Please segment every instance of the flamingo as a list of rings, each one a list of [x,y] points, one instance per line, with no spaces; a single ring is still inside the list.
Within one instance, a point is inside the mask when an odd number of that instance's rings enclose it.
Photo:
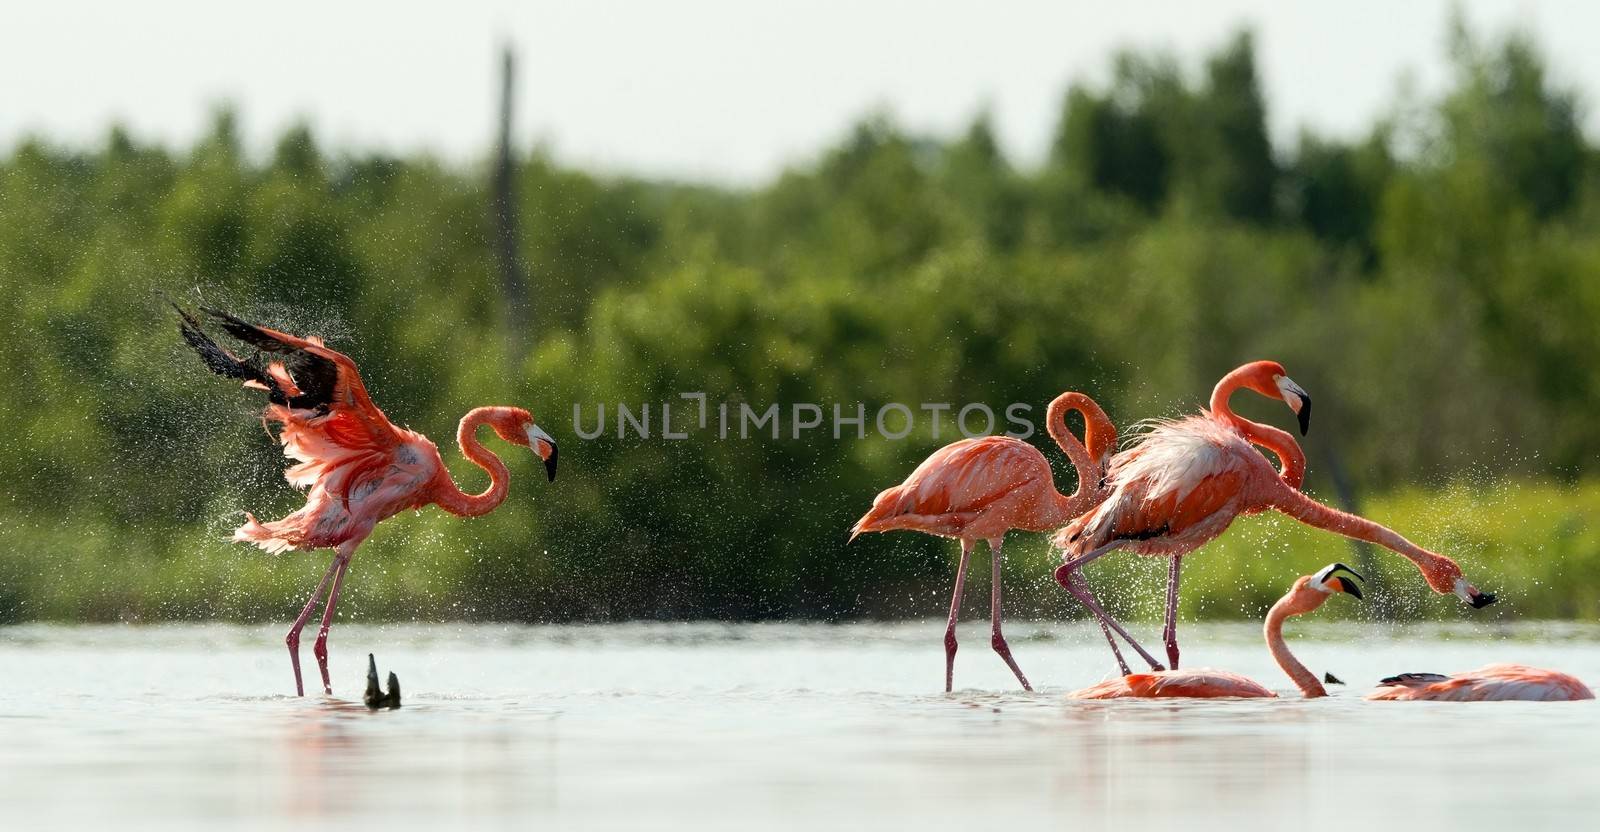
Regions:
[[[1163,668],[1084,588],[1080,567],[1119,548],[1170,558],[1164,638],[1169,666],[1176,668],[1180,659],[1175,626],[1182,557],[1220,535],[1238,515],[1274,509],[1306,524],[1387,547],[1412,561],[1435,592],[1452,593],[1476,609],[1494,602],[1496,598],[1467,582],[1457,562],[1417,546],[1383,525],[1320,504],[1300,492],[1306,460],[1294,438],[1284,431],[1239,417],[1228,407],[1229,396],[1241,388],[1284,401],[1297,416],[1302,435],[1309,427],[1310,397],[1275,361],[1256,361],[1229,372],[1214,388],[1207,411],[1177,420],[1157,421],[1129,448],[1112,457],[1106,472],[1104,501],[1056,533],[1052,542],[1064,552],[1062,565],[1055,570],[1056,580],[1131,646],[1155,671]],[[1275,470],[1252,445],[1264,447],[1280,460],[1282,470]]]
[[[1383,679],[1378,689],[1364,698],[1371,700],[1492,701],[1566,701],[1595,699],[1593,692],[1576,677],[1556,671],[1516,664],[1492,664],[1475,671],[1450,676],[1428,673],[1409,673]],[[1345,593],[1361,600],[1360,574],[1337,562],[1312,575],[1301,577],[1269,611],[1263,633],[1274,660],[1307,699],[1328,696],[1324,684],[1291,653],[1281,633],[1286,620],[1318,610],[1334,593]],[[1204,670],[1167,670],[1126,675],[1068,694],[1072,699],[1157,698],[1276,697],[1274,693],[1248,678],[1230,671]]]
[[[230,335],[258,352],[243,359],[213,341],[193,314],[175,306],[180,316],[179,332],[211,371],[268,394],[263,420],[281,424],[279,439],[286,455],[300,462],[284,473],[290,484],[310,490],[304,507],[282,519],[263,523],[248,513],[232,540],[252,543],[273,554],[291,550],[334,549],[333,560],[286,636],[298,696],[304,696],[298,649],[300,634],[332,579],[314,649],[326,694],[331,695],[326,643],[345,574],[354,552],[379,522],[401,511],[433,504],[457,516],[476,517],[494,510],[509,494],[509,474],[506,465],[476,439],[477,428],[486,424],[504,441],[533,449],[543,461],[548,479],[553,481],[558,461],[555,439],[536,425],[529,411],[514,407],[479,407],[461,419],[456,438],[466,458],[490,474],[490,486],[479,494],[467,494],[454,484],[434,443],[422,434],[395,425],[371,402],[354,362],[314,337],[302,338],[251,324],[219,310],[203,309]]]
[[[1449,676],[1433,673],[1406,673],[1380,680],[1378,689],[1364,698],[1371,700],[1394,701],[1567,701],[1596,699],[1594,694],[1580,679],[1557,671],[1517,664],[1497,663],[1472,671]]]
[[[969,561],[978,539],[986,539],[992,558],[992,645],[1026,690],[1033,690],[1011,653],[1002,633],[1001,596],[1002,546],[1004,534],[1013,529],[1051,531],[1096,504],[1104,495],[1100,483],[1105,462],[1116,442],[1116,430],[1101,408],[1087,395],[1068,391],[1055,398],[1047,407],[1046,429],[1078,471],[1078,486],[1070,497],[1056,490],[1048,461],[1034,445],[1009,436],[995,436],[965,439],[950,444],[933,453],[901,484],[878,493],[870,510],[851,527],[851,542],[862,533],[907,529],[961,540],[961,555],[944,638],[946,657],[945,691],[952,691],[954,658],[957,648],[955,630]],[[1080,442],[1067,427],[1065,416],[1068,410],[1076,410],[1085,421],[1084,441]],[[1115,642],[1107,629],[1106,637],[1121,661]]]
[[[1307,614],[1319,608],[1335,593],[1347,593],[1358,599],[1362,598],[1358,574],[1342,563],[1334,563],[1311,575],[1298,578],[1287,593],[1270,609],[1264,625],[1264,636],[1274,660],[1308,699],[1328,696],[1321,681],[1291,654],[1282,634],[1282,628],[1288,618]],[[1070,693],[1068,699],[1150,698],[1275,698],[1276,694],[1249,678],[1229,671],[1206,669],[1171,669],[1122,676]]]

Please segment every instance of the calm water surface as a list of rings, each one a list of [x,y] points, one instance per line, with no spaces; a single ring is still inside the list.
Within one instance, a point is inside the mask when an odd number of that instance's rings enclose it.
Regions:
[[[1302,702],[1267,657],[1255,625],[1186,625],[1185,664],[1236,669],[1288,694],[1280,701],[1078,703],[1061,694],[1103,677],[1111,662],[1097,631],[1073,625],[1015,625],[1008,630],[1019,661],[1041,690],[1024,695],[989,649],[984,625],[963,628],[955,694],[942,695],[941,621],[885,625],[339,626],[331,643],[336,696],[294,698],[279,626],[0,627],[0,828],[109,826],[114,829],[257,828],[525,828],[778,829],[935,828],[1022,823],[1077,828],[1245,827],[1355,828],[1426,819],[1432,828],[1479,829],[1593,823],[1593,792],[1600,780],[1600,706],[1595,702],[1536,704],[1365,703],[1358,696],[1380,676],[1407,670],[1456,671],[1503,659],[1556,667],[1600,683],[1600,628],[1541,624],[1504,629],[1301,626],[1295,649],[1314,670],[1331,670],[1351,684],[1326,701]],[[397,712],[368,713],[359,703],[368,650],[401,676],[407,705]],[[303,660],[315,676],[308,636]]]

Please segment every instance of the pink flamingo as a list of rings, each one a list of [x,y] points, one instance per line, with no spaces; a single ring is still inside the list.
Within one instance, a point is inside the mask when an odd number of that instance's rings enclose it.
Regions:
[[[1276,694],[1249,678],[1229,671],[1206,669],[1172,669],[1126,675],[1068,694],[1074,699],[1148,698],[1275,698]],[[1342,564],[1334,563],[1312,575],[1298,578],[1289,590],[1269,611],[1264,627],[1264,636],[1275,661],[1308,699],[1328,695],[1321,681],[1291,654],[1281,633],[1286,619],[1316,611],[1335,593],[1347,593],[1359,599],[1362,595],[1356,573]]]
[[[1489,701],[1566,701],[1595,699],[1593,692],[1576,677],[1556,671],[1514,664],[1493,664],[1476,671],[1449,676],[1427,673],[1409,673],[1381,680],[1379,689],[1364,698],[1371,700]],[[1304,615],[1319,609],[1333,593],[1345,593],[1361,599],[1360,574],[1337,562],[1313,575],[1298,578],[1288,593],[1271,608],[1264,626],[1264,636],[1275,661],[1307,699],[1328,696],[1322,682],[1291,653],[1281,631],[1288,618]],[[1275,697],[1274,693],[1246,677],[1228,671],[1202,670],[1167,670],[1125,675],[1069,694],[1073,699],[1156,698]]]
[[[1158,421],[1130,448],[1111,458],[1105,478],[1109,494],[1099,506],[1058,531],[1052,542],[1064,551],[1064,564],[1056,569],[1056,579],[1097,617],[1124,638],[1154,670],[1162,666],[1083,589],[1080,567],[1118,548],[1170,558],[1164,638],[1170,665],[1177,668],[1176,612],[1181,558],[1221,534],[1236,516],[1274,509],[1309,525],[1384,546],[1413,561],[1435,592],[1453,593],[1476,609],[1494,602],[1495,597],[1467,583],[1457,562],[1419,547],[1379,524],[1320,504],[1298,491],[1305,469],[1305,457],[1289,433],[1239,417],[1227,406],[1230,395],[1241,388],[1284,401],[1298,417],[1302,435],[1309,426],[1310,398],[1276,362],[1260,361],[1241,366],[1221,379],[1212,393],[1209,411],[1172,421]],[[1252,445],[1264,447],[1280,459],[1283,471],[1275,470]]]
[[[326,643],[346,570],[355,551],[377,523],[401,511],[434,504],[457,516],[476,517],[494,510],[508,495],[509,473],[504,463],[476,440],[477,428],[488,424],[502,440],[533,449],[543,460],[549,480],[556,476],[557,443],[536,424],[528,411],[513,407],[478,407],[460,421],[457,438],[464,456],[490,474],[491,484],[482,494],[466,494],[453,483],[434,443],[421,434],[392,424],[370,399],[353,361],[314,337],[301,338],[248,323],[224,312],[205,309],[233,337],[259,351],[245,360],[220,346],[206,334],[195,317],[179,308],[181,333],[211,371],[269,394],[263,418],[283,425],[279,437],[286,455],[300,462],[284,473],[290,484],[309,489],[306,506],[280,520],[263,523],[250,514],[232,539],[253,543],[270,552],[332,548],[337,554],[285,638],[292,661],[297,695],[304,695],[298,650],[300,634],[328,583],[332,580],[314,649],[326,694],[331,694]],[[272,354],[273,360],[263,362],[260,353]]]
[[[1432,673],[1407,673],[1381,680],[1378,689],[1364,698],[1371,700],[1400,701],[1566,701],[1595,699],[1595,695],[1582,681],[1570,675],[1556,671],[1516,664],[1499,663],[1486,666],[1477,670],[1448,676]]]
[[[1001,595],[1002,541],[1009,529],[1044,531],[1056,528],[1091,507],[1103,497],[1100,481],[1104,463],[1116,441],[1116,430],[1101,408],[1084,393],[1066,392],[1054,399],[1047,408],[1046,429],[1078,470],[1078,487],[1070,497],[1057,492],[1048,461],[1035,446],[1012,437],[996,436],[960,440],[938,450],[914,470],[903,483],[877,494],[871,509],[851,528],[851,540],[862,533],[906,529],[960,539],[962,548],[944,641],[946,656],[945,691],[952,690],[954,657],[957,649],[955,630],[969,561],[978,539],[987,540],[992,562],[992,645],[1026,690],[1032,689],[1013,657],[1002,633]],[[1086,422],[1083,443],[1066,428],[1066,411],[1075,409]],[[1117,644],[1105,631],[1115,653]]]

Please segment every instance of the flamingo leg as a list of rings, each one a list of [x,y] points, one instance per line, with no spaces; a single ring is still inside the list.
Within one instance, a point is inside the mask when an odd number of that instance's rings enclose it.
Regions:
[[[1152,670],[1158,671],[1164,669],[1160,663],[1134,639],[1122,625],[1104,611],[1087,586],[1080,573],[1071,573],[1068,580],[1062,584],[1098,618],[1124,639],[1150,666]]]
[[[950,608],[945,636],[946,667],[945,692],[950,693],[953,687],[953,663],[957,648],[955,629],[964,587],[964,581],[970,558],[975,545],[973,540],[965,538],[961,539],[962,551],[957,573],[955,587]]]
[[[1105,621],[1096,617],[1096,621],[1107,641],[1121,671],[1124,676],[1130,674],[1131,670],[1126,662],[1115,637]],[[1075,581],[1093,598],[1094,596],[1086,577],[1080,573],[1075,573]]]
[[[1179,595],[1178,594],[1182,555],[1171,556],[1167,595],[1165,625],[1163,633],[1170,668],[1176,670],[1179,665],[1179,651],[1176,632]]]
[[[317,638],[314,645],[314,654],[317,659],[326,695],[331,695],[331,684],[327,660],[327,639],[349,561],[349,553],[342,546],[335,560],[337,568],[334,573],[333,584],[328,597]]]
[[[340,562],[340,557],[336,555],[305,606],[293,624],[285,639],[291,659],[295,680],[297,696],[303,696],[303,685],[298,652],[300,633],[311,615],[327,584]]]
[[[1122,546],[1126,541],[1114,540],[1081,556],[1068,560],[1055,570],[1055,579],[1099,619],[1103,626],[1108,626],[1124,639],[1155,671],[1163,669],[1161,664],[1135,640],[1121,624],[1105,612],[1089,588],[1078,568]],[[1118,652],[1119,664],[1126,668]]]
[[[339,604],[339,590],[344,589],[344,574],[350,567],[350,552],[356,548],[340,546],[339,557],[334,558],[334,563],[338,563],[339,567],[333,574],[333,589],[328,590],[328,604],[322,611],[322,626],[317,631],[317,645],[312,646],[312,653],[317,654],[317,669],[322,671],[322,692],[333,697],[333,685],[328,678],[328,627],[333,626],[333,611]]]
[[[991,646],[1000,656],[1018,679],[1025,691],[1032,691],[1031,686],[1016,662],[1002,633],[1002,576],[1003,556],[1002,552],[1003,538],[992,538],[987,541],[991,552],[992,570],[991,614],[992,620]]]

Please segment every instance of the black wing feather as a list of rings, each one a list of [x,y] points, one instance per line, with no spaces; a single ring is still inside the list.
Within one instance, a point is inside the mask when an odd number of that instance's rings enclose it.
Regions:
[[[219,345],[205,333],[200,324],[192,315],[174,304],[181,318],[180,332],[210,370],[225,377],[259,382],[268,388],[270,401],[296,409],[326,409],[333,401],[338,382],[338,367],[333,361],[280,339],[270,332],[220,310],[202,307],[203,311],[220,321],[223,328],[231,336],[259,351],[277,355],[302,393],[292,397],[286,396],[277,383],[262,367],[258,358],[243,359]]]

